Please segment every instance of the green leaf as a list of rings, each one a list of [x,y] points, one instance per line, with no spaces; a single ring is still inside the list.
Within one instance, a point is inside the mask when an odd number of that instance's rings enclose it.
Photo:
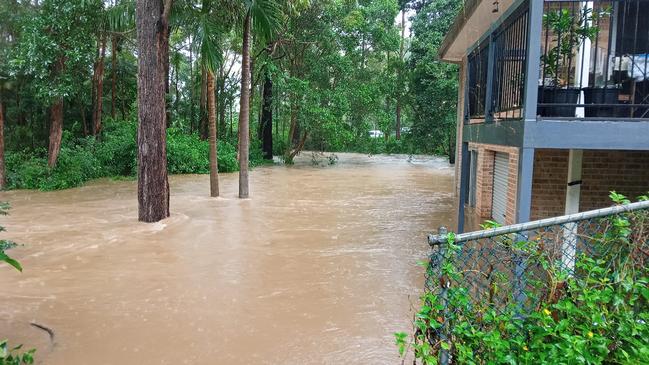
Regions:
[[[22,267],[19,262],[13,259],[7,255],[3,252],[0,252],[0,262],[5,262],[8,264],[12,266],[19,271],[22,272]]]

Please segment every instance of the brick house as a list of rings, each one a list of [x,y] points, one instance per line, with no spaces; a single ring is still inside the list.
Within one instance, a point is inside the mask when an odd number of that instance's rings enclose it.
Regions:
[[[458,64],[460,69],[457,136],[456,192],[459,198],[458,231],[464,231],[465,218],[493,219],[503,224],[511,224],[611,205],[607,195],[612,190],[634,197],[649,191],[649,23],[641,16],[649,13],[649,0],[578,1],[566,0],[467,0],[442,44],[439,57],[444,61]]]

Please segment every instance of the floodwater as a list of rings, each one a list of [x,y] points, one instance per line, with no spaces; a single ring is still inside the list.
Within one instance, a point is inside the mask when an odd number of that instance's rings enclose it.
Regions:
[[[236,199],[237,174],[221,174],[222,198],[209,198],[208,175],[187,175],[170,177],[172,217],[155,224],[137,223],[136,181],[98,180],[80,188],[54,192],[16,191],[0,193],[0,200],[12,203],[11,215],[0,219],[9,231],[1,235],[25,245],[9,252],[25,266],[21,274],[4,265],[0,269],[0,337],[37,349],[37,363],[50,365],[215,364],[400,364],[392,333],[411,329],[412,313],[423,282],[423,269],[416,264],[427,256],[425,235],[453,218],[453,169],[440,158],[338,154],[340,161],[331,167],[322,156],[322,166],[312,166],[310,153],[303,153],[295,165],[258,167],[251,172],[251,200]],[[55,335],[51,341],[47,332],[29,323],[49,327]]]

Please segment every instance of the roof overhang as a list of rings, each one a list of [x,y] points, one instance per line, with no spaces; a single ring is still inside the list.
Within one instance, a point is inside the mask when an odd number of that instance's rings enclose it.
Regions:
[[[442,60],[453,63],[460,63],[467,54],[470,48],[486,34],[507,13],[514,3],[520,3],[520,1],[513,0],[471,0],[466,0],[464,6],[457,16],[453,24],[447,33],[440,48],[439,55]]]

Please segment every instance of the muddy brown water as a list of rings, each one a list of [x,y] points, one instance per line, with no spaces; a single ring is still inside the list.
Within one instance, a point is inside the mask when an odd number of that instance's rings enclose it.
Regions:
[[[97,180],[79,188],[55,192],[13,191],[0,193],[0,200],[12,203],[11,215],[1,219],[8,231],[1,236],[25,244],[9,252],[25,266],[21,274],[4,265],[0,269],[0,338],[37,348],[37,363],[52,365],[133,364],[400,364],[392,333],[411,329],[412,306],[421,290],[423,269],[416,264],[427,256],[425,235],[440,225],[453,221],[453,168],[440,158],[393,156],[340,155],[337,165],[312,166],[310,153],[303,153],[294,166],[267,166],[251,171],[251,200],[237,200],[237,174],[221,174],[222,198],[209,198],[208,175],[171,176],[171,217],[156,224],[137,223],[136,181]],[[53,329],[55,337],[52,345],[46,332],[31,325],[31,321]]]

